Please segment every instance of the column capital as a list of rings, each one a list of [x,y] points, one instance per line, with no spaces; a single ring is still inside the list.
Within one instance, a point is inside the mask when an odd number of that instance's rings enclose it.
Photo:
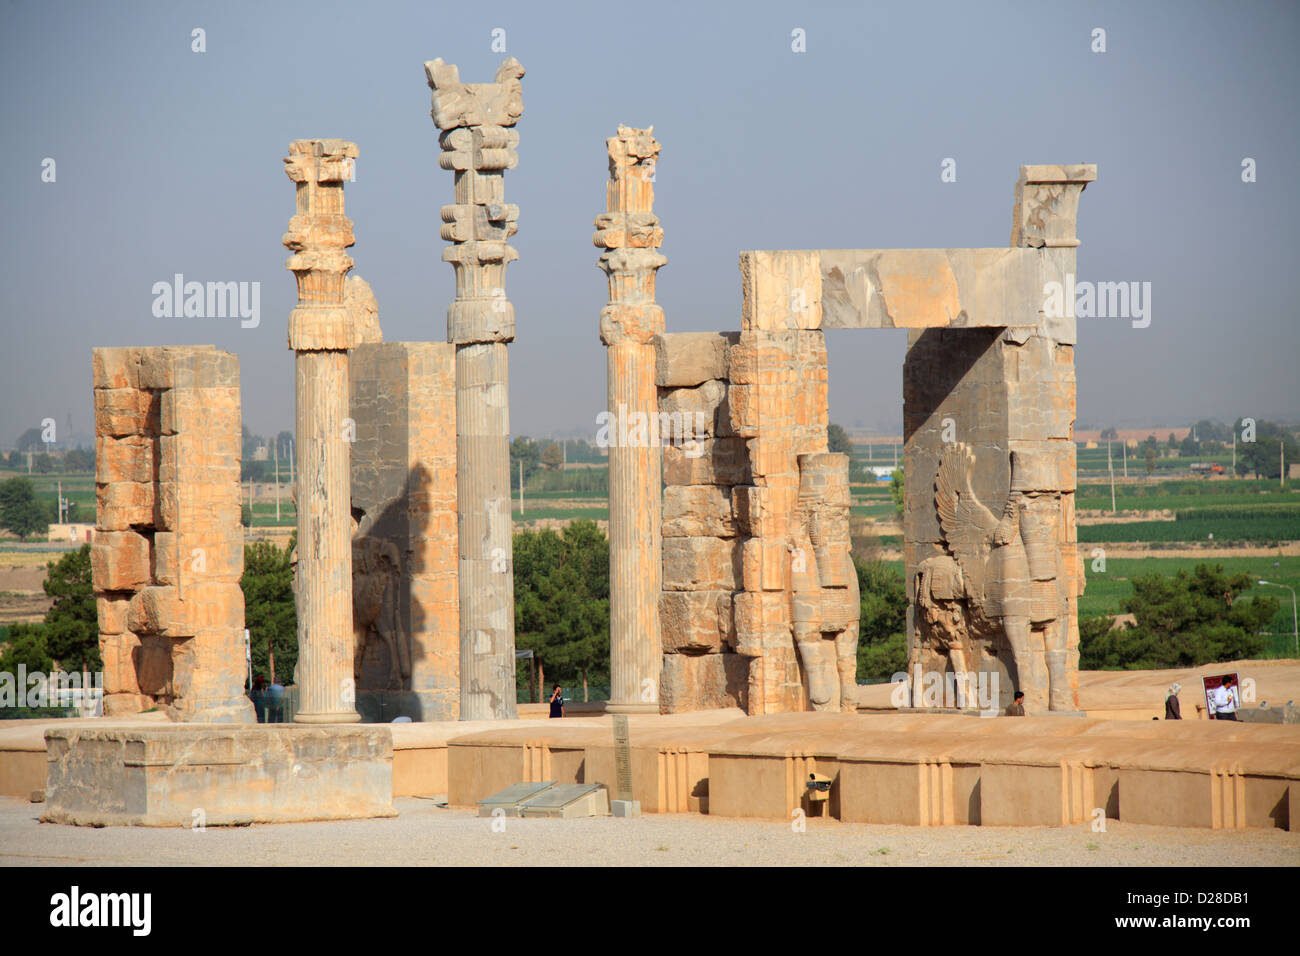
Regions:
[[[286,174],[297,186],[297,209],[281,242],[294,253],[286,262],[286,268],[294,273],[298,290],[298,303],[289,318],[288,345],[293,350],[347,350],[359,344],[359,336],[344,305],[344,282],[354,260],[342,250],[355,244],[352,223],[344,213],[344,182],[352,176],[359,151],[355,143],[337,139],[306,139],[293,141],[284,160]]]
[[[1013,248],[1076,247],[1080,244],[1075,234],[1079,196],[1088,183],[1097,180],[1096,166],[1089,164],[1068,165],[1022,165],[1014,193],[1013,230],[1010,244]]]

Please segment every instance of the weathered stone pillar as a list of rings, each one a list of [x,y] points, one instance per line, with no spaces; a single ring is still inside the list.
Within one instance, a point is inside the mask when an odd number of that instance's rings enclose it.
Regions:
[[[514,310],[504,293],[505,268],[518,254],[505,241],[517,231],[518,206],[504,204],[503,172],[517,164],[518,133],[512,128],[522,114],[522,65],[508,57],[490,84],[461,84],[457,68],[438,59],[425,64],[435,125],[442,130],[440,166],[455,172],[454,204],[442,207],[442,238],[453,243],[442,254],[456,272],[457,297],[448,310],[448,341],[456,345],[456,405],[461,685],[460,719],[510,719],[517,716],[510,490],[507,344],[514,339]]]
[[[609,280],[609,302],[600,315],[601,340],[608,347],[607,386],[611,439],[609,450],[611,699],[607,710],[617,713],[658,713],[662,646],[658,609],[662,574],[660,429],[654,336],[664,330],[664,313],[654,300],[655,272],[668,261],[657,250],[664,235],[653,212],[653,175],[660,147],[652,135],[653,127],[643,130],[619,126],[617,136],[607,139],[610,178],[607,188],[607,212],[595,218],[594,244],[607,250],[598,259]]]
[[[297,722],[333,723],[358,721],[353,674],[351,533],[349,443],[344,431],[349,409],[348,352],[359,340],[344,304],[344,281],[354,262],[343,250],[353,244],[352,222],[345,216],[343,184],[359,151],[355,144],[339,140],[298,140],[291,143],[285,171],[297,186],[297,210],[282,241],[294,253],[286,263],[298,282],[298,303],[289,318],[288,345],[295,351],[298,554],[296,596],[299,655],[294,679],[299,691]]]

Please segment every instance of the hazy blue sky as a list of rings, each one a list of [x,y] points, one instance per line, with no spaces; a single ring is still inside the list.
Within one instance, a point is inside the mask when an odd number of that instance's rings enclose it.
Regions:
[[[386,340],[444,340],[454,273],[441,259],[439,207],[451,201],[452,175],[441,169],[422,62],[438,57],[459,65],[463,81],[489,82],[503,55],[490,50],[494,27],[526,69],[518,169],[506,173],[506,198],[521,208],[506,290],[516,309],[519,335],[510,350],[513,433],[534,435],[579,430],[592,436],[604,398],[605,360],[597,325],[607,289],[591,242],[592,218],[604,209],[605,138],[620,125],[653,126],[662,146],[655,205],[666,233],[658,291],[671,331],[739,328],[739,252],[746,249],[1006,246],[1019,164],[1096,162],[1100,177],[1081,197],[1079,278],[1152,282],[1152,324],[1139,330],[1123,319],[1080,320],[1078,421],[1098,425],[1184,424],[1201,417],[1300,418],[1296,277],[1300,4],[1282,3],[655,3],[219,3],[8,3],[0,7],[1,252],[0,446],[47,416],[90,432],[90,351],[93,346],[212,343],[241,357],[244,423],[261,434],[292,427],[293,379],[285,325],[296,296],[281,242],[295,199],[281,161],[292,138],[340,137],[360,144],[357,182],[346,187],[357,271],[374,286]],[[831,419],[899,432],[904,332],[830,332]],[[193,280],[261,282],[261,326],[244,330],[237,319],[154,319],[151,287],[178,272]],[[1090,52],[1093,28],[1106,29],[1107,53]],[[940,182],[943,158],[957,160],[957,182]],[[1258,182],[1242,183],[1242,158],[1256,160]],[[807,52],[791,52],[792,29],[806,30]],[[191,52],[193,28],[206,30],[206,53]],[[56,160],[56,182],[41,181],[45,157]]]

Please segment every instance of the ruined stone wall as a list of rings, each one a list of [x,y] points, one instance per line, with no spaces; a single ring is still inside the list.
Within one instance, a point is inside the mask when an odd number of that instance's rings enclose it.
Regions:
[[[827,356],[818,300],[781,297],[787,309],[757,311],[753,285],[773,261],[742,259],[747,291],[742,332],[665,334],[656,338],[661,421],[667,429],[694,422],[703,439],[664,446],[663,589],[660,606],[664,653],[661,701],[665,712],[733,706],[761,714],[856,706],[852,690],[857,638],[858,592],[848,548],[848,458],[827,453]]]
[[[387,720],[402,714],[417,720],[457,720],[460,713],[460,663],[456,465],[455,346],[451,343],[393,343],[360,344],[350,355],[350,413],[356,428],[351,460],[352,508],[360,526],[353,543],[354,635],[365,638],[357,662],[357,705],[364,719]]]
[[[252,703],[245,697],[244,604],[240,583],[243,567],[243,532],[240,520],[241,433],[238,359],[208,346],[169,348],[98,348],[93,353],[96,459],[97,527],[91,554],[104,671],[105,715],[129,714],[161,705],[180,721],[252,722]]]
[[[729,349],[738,339],[738,333],[679,333],[657,335],[654,339],[663,455],[662,588],[658,605],[663,651],[660,693],[661,711],[668,713],[746,705],[750,660],[737,653],[732,597],[741,587],[741,539],[732,506],[733,489],[750,481],[749,460],[745,442],[732,429],[727,398]]]

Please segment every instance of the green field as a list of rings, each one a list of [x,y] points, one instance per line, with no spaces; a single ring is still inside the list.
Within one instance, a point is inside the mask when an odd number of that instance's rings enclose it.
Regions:
[[[1240,543],[1273,545],[1281,541],[1300,540],[1300,514],[1274,519],[1240,518],[1224,518],[1137,522],[1080,526],[1077,530],[1079,543],[1156,542],[1163,543],[1213,541],[1224,546]]]

